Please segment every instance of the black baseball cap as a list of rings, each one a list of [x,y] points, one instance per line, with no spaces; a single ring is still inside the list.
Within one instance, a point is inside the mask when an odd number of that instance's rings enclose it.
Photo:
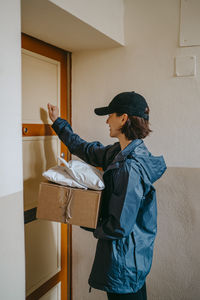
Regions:
[[[123,92],[115,96],[108,106],[94,109],[95,114],[100,115],[107,115],[113,113],[126,113],[131,116],[136,116],[149,120],[149,115],[145,113],[146,108],[148,108],[147,102],[146,102],[145,98],[141,95],[133,91],[131,92]]]

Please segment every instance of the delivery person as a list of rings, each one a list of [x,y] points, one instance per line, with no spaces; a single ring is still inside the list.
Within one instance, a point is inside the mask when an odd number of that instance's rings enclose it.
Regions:
[[[153,156],[148,150],[143,141],[143,140],[151,131],[149,127],[149,108],[145,99],[142,95],[134,92],[123,92],[114,97],[114,98],[107,107],[96,108],[94,111],[98,115],[108,115],[107,123],[110,130],[110,136],[118,138],[119,142],[105,146],[98,141],[88,142],[82,139],[74,133],[69,123],[65,120],[59,117],[58,107],[48,104],[49,117],[53,122],[52,127],[60,139],[68,148],[70,152],[91,165],[103,168],[104,172],[103,178],[105,183],[105,188],[102,193],[101,207],[96,229],[92,229],[94,237],[98,239],[95,257],[88,283],[91,287],[102,290],[107,292],[108,299],[116,299],[126,300],[131,299],[146,300],[146,277],[150,271],[152,265],[154,242],[157,230],[157,214],[156,193],[153,183],[160,178],[166,169],[166,165],[163,156]]]

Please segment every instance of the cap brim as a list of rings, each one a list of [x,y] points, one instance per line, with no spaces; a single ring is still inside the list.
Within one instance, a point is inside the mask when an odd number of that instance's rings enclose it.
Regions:
[[[105,115],[111,114],[110,113],[109,107],[100,107],[102,108],[98,108],[94,109],[95,114],[98,115],[102,115],[100,116]]]

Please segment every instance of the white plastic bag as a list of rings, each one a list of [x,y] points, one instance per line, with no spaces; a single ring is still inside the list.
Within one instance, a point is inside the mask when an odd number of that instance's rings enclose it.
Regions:
[[[87,189],[86,187],[80,184],[76,181],[66,172],[66,168],[62,166],[55,166],[44,172],[42,174],[45,178],[52,182],[66,186],[75,187],[83,189]]]
[[[64,158],[58,157],[61,162],[65,165],[66,172],[77,182],[83,186],[90,189],[99,190],[103,190],[105,187],[103,180],[103,175],[101,171],[94,167],[82,161],[76,160],[71,160],[68,162],[63,159]]]

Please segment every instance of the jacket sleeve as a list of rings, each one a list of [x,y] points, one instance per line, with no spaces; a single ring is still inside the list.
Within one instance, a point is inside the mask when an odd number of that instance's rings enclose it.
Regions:
[[[104,170],[105,157],[107,151],[112,145],[105,146],[100,143],[101,142],[96,141],[92,142],[88,142],[82,139],[76,134],[73,131],[69,123],[65,120],[58,117],[54,123],[53,122],[52,127],[60,139],[68,148],[71,153],[77,156],[81,159],[85,161],[85,162],[94,166],[103,167]]]
[[[138,213],[144,193],[143,189],[143,185],[141,176],[138,171],[129,165],[125,164],[123,168],[120,168],[116,174],[113,179],[114,183],[114,189],[111,195],[110,199],[108,199],[109,203],[108,208],[108,217],[101,222],[103,223],[98,223],[97,227],[93,234],[95,238],[102,239],[111,240],[120,239],[127,236],[132,232]]]

